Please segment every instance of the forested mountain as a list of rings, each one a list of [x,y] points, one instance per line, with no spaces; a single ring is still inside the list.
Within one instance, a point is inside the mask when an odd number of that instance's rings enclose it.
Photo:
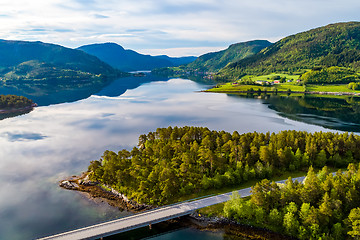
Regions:
[[[194,57],[177,58],[173,58],[166,56],[153,56],[140,54],[132,50],[126,50],[121,46],[115,43],[105,43],[101,44],[92,44],[79,47],[78,49],[95,56],[107,63],[113,67],[125,71],[150,70],[157,68],[176,66],[193,61]]]
[[[192,69],[197,69],[200,71],[209,71],[213,72],[218,71],[229,63],[240,60],[253,55],[259,52],[263,49],[272,44],[266,40],[255,40],[253,41],[243,42],[234,44],[229,46],[226,50],[215,52],[208,53],[200,56],[195,61],[190,63],[184,67]]]
[[[253,56],[230,64],[221,70],[217,75],[217,79],[221,80],[234,80],[248,74],[261,75],[274,72],[296,72],[313,68],[317,66],[321,66],[328,67],[333,66],[348,67],[356,70],[360,70],[360,22],[349,22],[333,24],[311,30],[286,37],[271,45]]]
[[[181,65],[190,63],[196,60],[198,58],[194,56],[178,57],[170,57],[166,55],[157,55],[159,56],[154,56],[154,58],[163,59],[168,61],[172,63],[174,67],[175,66],[179,66]]]
[[[0,76],[5,80],[62,80],[60,81],[79,79],[83,80],[86,79],[114,77],[122,74],[117,70],[95,57],[87,54],[81,51],[63,47],[58,45],[39,42],[13,41],[0,40]]]

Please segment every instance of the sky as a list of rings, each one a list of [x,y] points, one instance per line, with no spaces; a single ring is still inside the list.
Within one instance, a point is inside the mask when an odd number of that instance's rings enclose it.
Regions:
[[[274,42],[284,37],[314,28],[337,22],[360,21],[360,1],[354,0],[221,0],[92,0],[0,0],[0,39],[11,40],[39,41],[59,44],[66,47],[74,48],[88,44],[108,42],[114,42],[121,45],[126,49],[131,49],[144,54],[158,55],[165,54],[171,56],[196,56],[209,52],[227,48],[230,44],[258,39],[263,39]]]

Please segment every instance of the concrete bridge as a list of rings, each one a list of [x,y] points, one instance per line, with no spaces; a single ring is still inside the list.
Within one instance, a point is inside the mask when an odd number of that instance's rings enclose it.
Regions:
[[[171,205],[156,209],[111,221],[87,227],[63,233],[39,239],[42,240],[65,240],[88,239],[98,239],[104,237],[113,235],[146,226],[179,217],[191,214],[193,212],[198,209],[225,202],[229,200],[232,192],[204,198],[192,201],[183,202],[178,204]],[[238,191],[241,197],[246,197],[251,195],[250,190],[252,188],[246,188]],[[300,177],[298,178],[294,178],[293,180],[303,181],[304,177]],[[284,184],[285,180],[281,181],[277,181]]]

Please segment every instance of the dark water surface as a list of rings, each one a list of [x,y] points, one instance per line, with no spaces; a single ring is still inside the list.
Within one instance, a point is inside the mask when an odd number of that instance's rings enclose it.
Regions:
[[[204,126],[214,130],[237,131],[241,133],[252,131],[264,132],[271,131],[276,132],[289,129],[312,131],[328,131],[325,128],[280,116],[277,112],[271,109],[259,99],[240,98],[221,94],[204,93],[196,92],[208,86],[188,80],[178,79],[153,79],[137,78],[119,79],[98,91],[98,94],[78,101],[53,105],[45,102],[28,114],[6,119],[0,121],[0,239],[33,239],[129,215],[129,212],[121,212],[107,205],[96,202],[79,193],[64,190],[58,187],[58,181],[69,176],[79,174],[86,169],[91,160],[99,159],[105,150],[132,149],[137,143],[139,134],[155,131],[157,127],[180,126]],[[221,233],[202,232],[189,229],[182,229],[156,239],[223,239]]]

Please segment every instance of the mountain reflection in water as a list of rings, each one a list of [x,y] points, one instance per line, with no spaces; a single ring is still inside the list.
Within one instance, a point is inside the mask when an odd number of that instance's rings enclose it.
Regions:
[[[275,95],[265,94],[259,95],[255,94],[251,95],[231,95],[232,97],[251,98],[259,98],[263,100],[264,104],[268,104],[269,108],[277,111],[279,115],[290,119],[306,123],[320,126],[331,129],[343,131],[360,132],[360,97],[350,96],[325,96],[299,95],[295,96]]]

